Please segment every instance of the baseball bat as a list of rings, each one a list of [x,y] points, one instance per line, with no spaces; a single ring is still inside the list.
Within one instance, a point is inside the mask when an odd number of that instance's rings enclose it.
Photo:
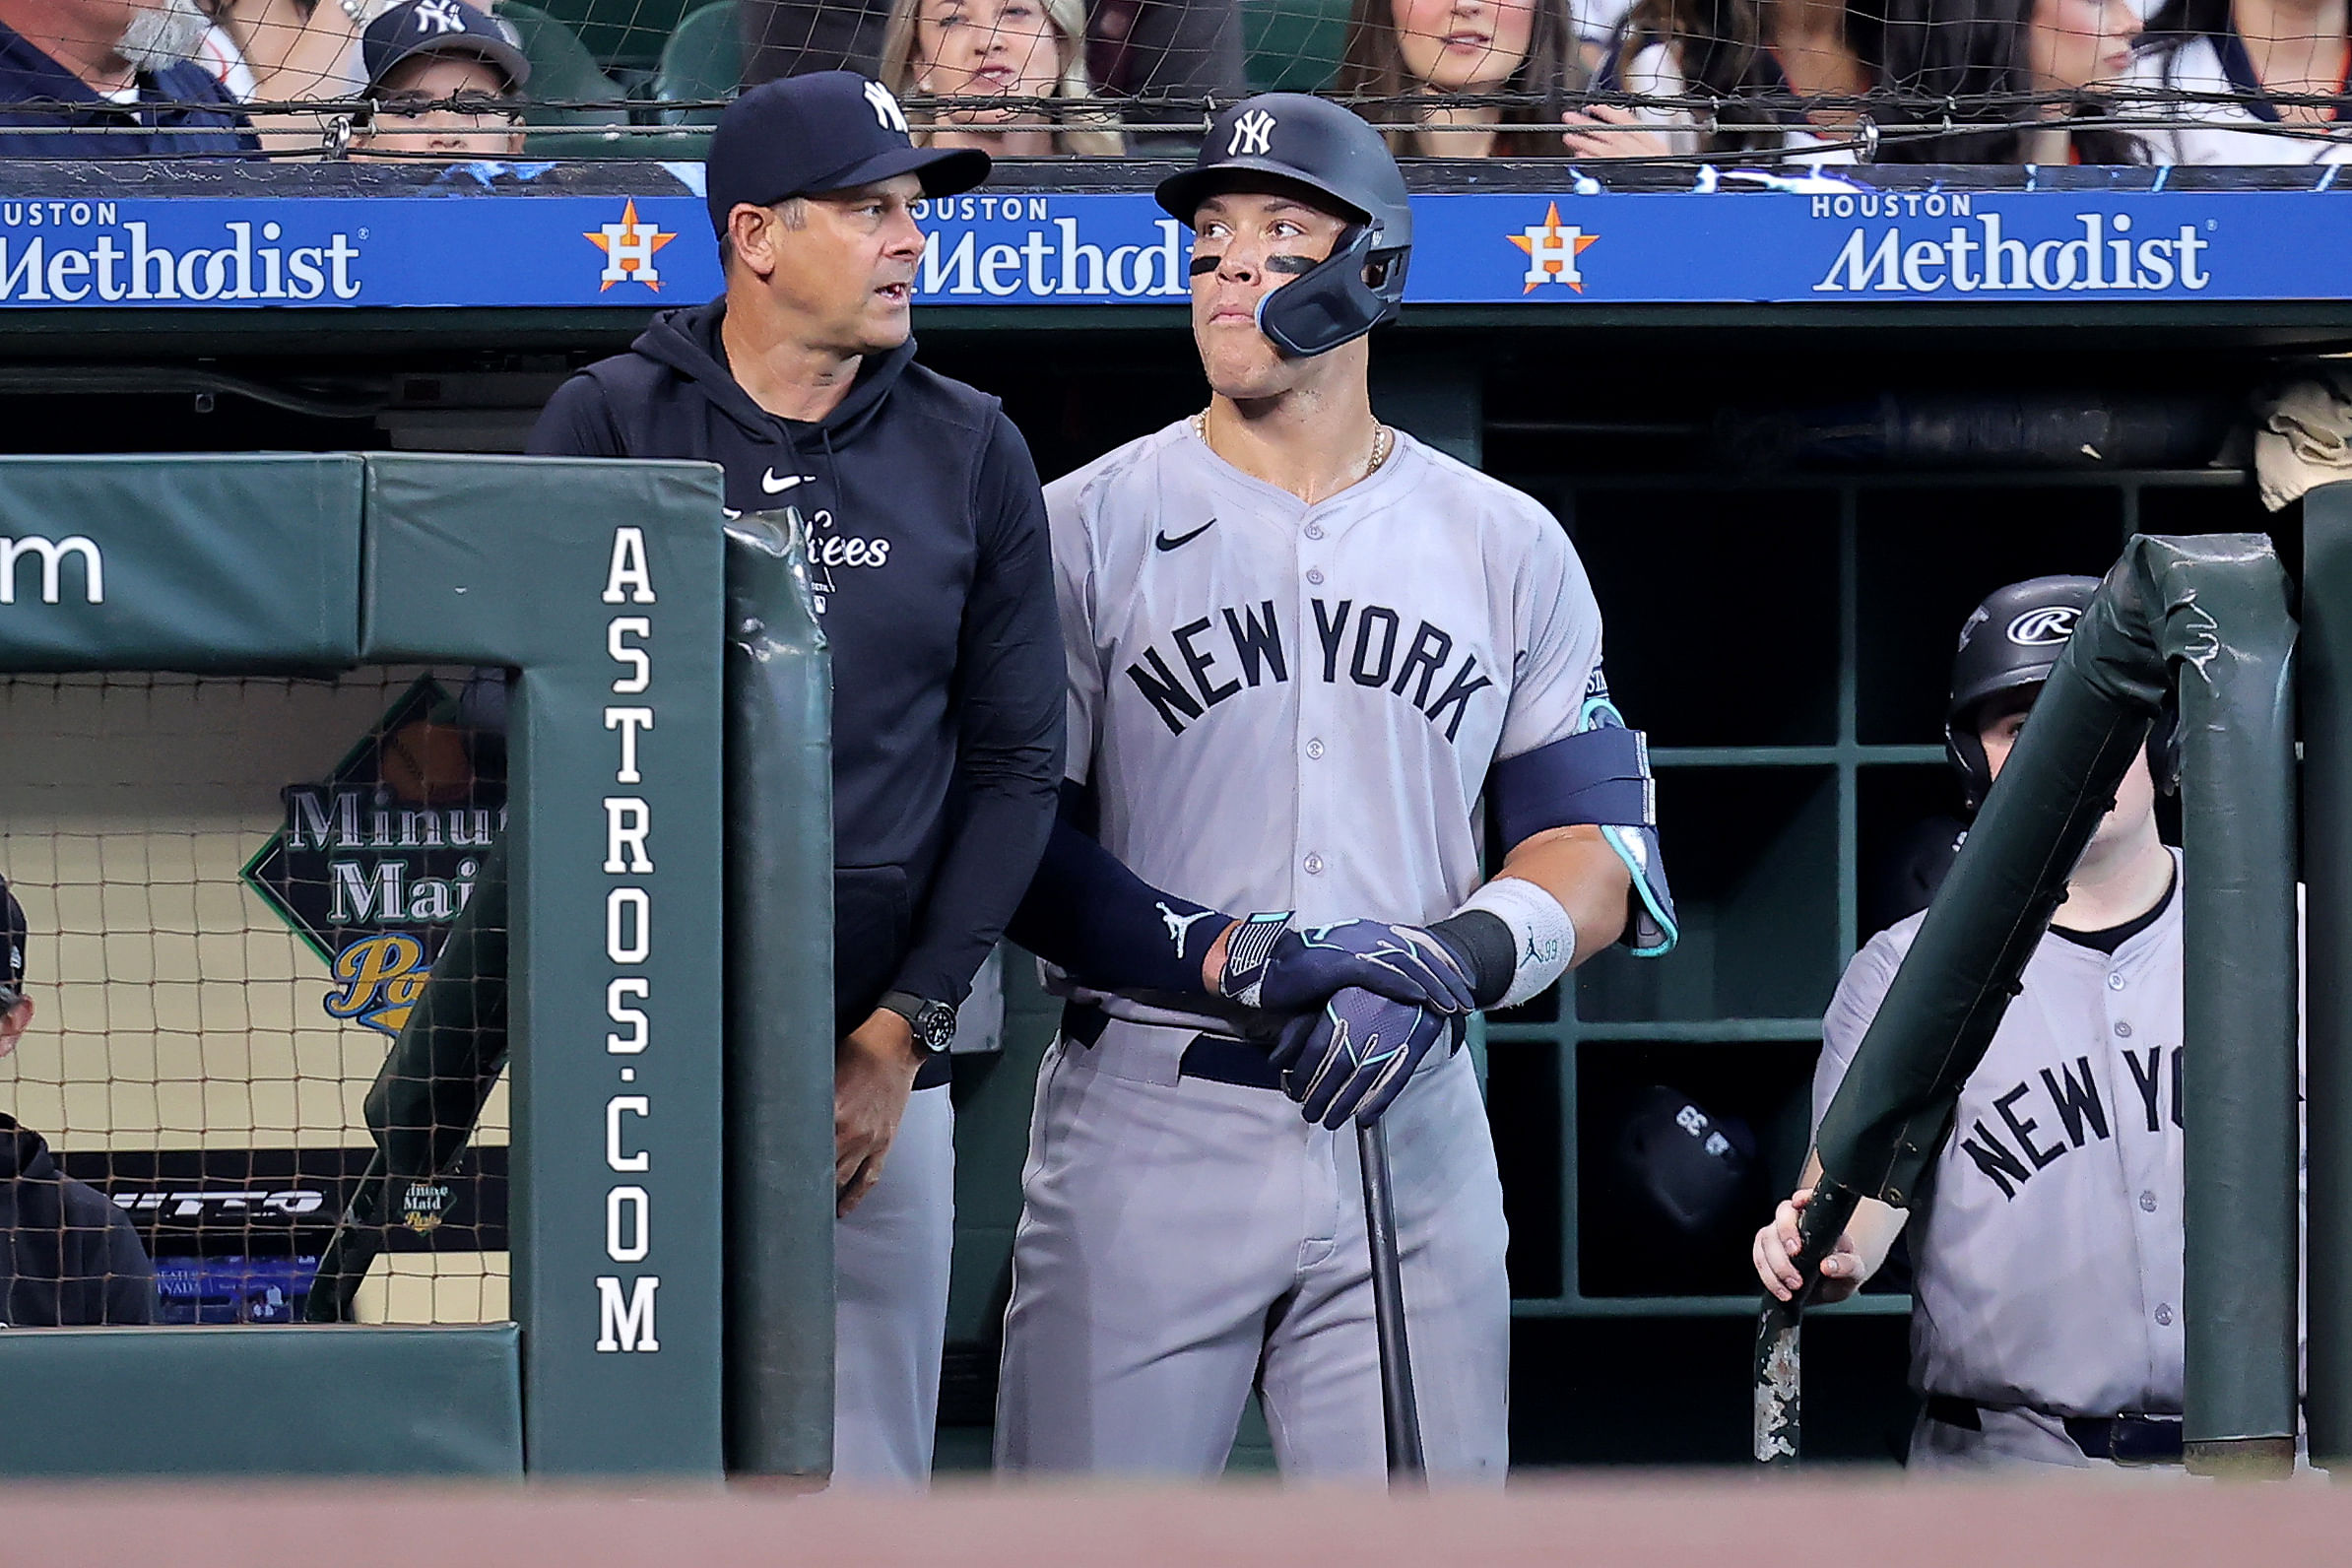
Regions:
[[[1753,1364],[1754,1382],[1752,1452],[1757,1463],[1770,1466],[1793,1466],[1801,1458],[1801,1405],[1802,1383],[1800,1338],[1803,1313],[1820,1287],[1819,1262],[1833,1250],[1861,1195],[1824,1179],[1817,1187],[1798,1223],[1800,1248],[1793,1260],[1804,1283],[1788,1302],[1767,1293],[1760,1310]]]
[[[1401,1268],[1385,1129],[1377,1122],[1357,1128],[1377,1337],[1388,1465],[1393,1484],[1420,1485],[1425,1483],[1425,1462],[1402,1293]]]

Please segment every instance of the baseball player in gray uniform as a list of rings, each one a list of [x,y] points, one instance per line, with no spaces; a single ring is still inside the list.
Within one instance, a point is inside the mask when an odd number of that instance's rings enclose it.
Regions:
[[[1909,1448],[1913,1467],[2178,1463],[2182,1456],[2184,1231],[2181,1080],[2183,963],[2180,858],[2159,840],[2153,797],[2178,776],[2176,725],[2165,718],[2076,865],[2056,919],[2025,968],[2021,988],[1960,1099],[1927,1203],[1911,1228],[1915,1278],[1911,1378],[1927,1401]],[[1999,589],[1965,623],[1947,712],[1946,740],[1973,812],[1993,783],[2097,580],[2053,576]],[[1925,915],[1878,934],[1851,961],[1829,1010],[1813,1094],[1818,1125]],[[1822,1301],[1850,1296],[1881,1264],[1908,1212],[1865,1199],[1823,1268]],[[1784,1300],[1796,1284],[1797,1220],[1820,1167],[1809,1159],[1803,1183],[1753,1242],[1758,1276]]]
[[[1622,934],[1652,952],[1672,943],[1641,738],[1618,722],[1601,679],[1601,622],[1585,573],[1560,527],[1537,503],[1378,423],[1369,405],[1367,331],[1397,312],[1412,234],[1405,183],[1378,134],[1351,112],[1312,98],[1268,94],[1216,115],[1197,165],[1159,185],[1160,205],[1193,229],[1192,311],[1210,406],[1057,482],[1046,490],[1071,686],[1064,812],[1014,930],[1071,1000],[1037,1090],[999,1399],[998,1463],[1007,1470],[1214,1475],[1254,1387],[1287,1475],[1376,1478],[1384,1472],[1382,1405],[1354,1124],[1385,1116],[1420,1416],[1432,1474],[1499,1480],[1505,1468],[1509,1303],[1500,1184],[1472,1063],[1457,1049],[1468,1011],[1527,999]]]

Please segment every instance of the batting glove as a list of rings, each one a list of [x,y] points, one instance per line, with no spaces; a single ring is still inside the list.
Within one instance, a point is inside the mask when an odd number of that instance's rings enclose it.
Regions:
[[[1283,1073],[1284,1091],[1301,1106],[1305,1120],[1335,1131],[1352,1118],[1364,1127],[1375,1123],[1395,1099],[1417,1066],[1449,1029],[1445,1015],[1420,1005],[1399,1002],[1352,986],[1334,995],[1319,1012],[1293,1019],[1284,1029],[1270,1058]]]
[[[1343,988],[1361,988],[1396,1002],[1422,1006],[1443,1013],[1469,1013],[1475,1005],[1470,960],[1444,936],[1425,929],[1368,920],[1352,920],[1299,930],[1290,930],[1288,913],[1255,913],[1233,930],[1219,994],[1244,1006],[1285,1013],[1312,1011]]]

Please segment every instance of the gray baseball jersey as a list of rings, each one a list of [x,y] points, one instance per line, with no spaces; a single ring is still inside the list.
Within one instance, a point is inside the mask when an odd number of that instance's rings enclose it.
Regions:
[[[1094,786],[1103,845],[1152,885],[1229,912],[1292,908],[1305,923],[1359,917],[1419,923],[1447,916],[1482,880],[1478,802],[1492,763],[1572,734],[1600,666],[1601,620],[1585,573],[1559,525],[1536,502],[1401,434],[1389,461],[1366,481],[1312,506],[1222,462],[1185,422],[1143,438],[1046,489],[1070,674],[1070,776]],[[1059,1042],[1041,1079],[1008,1326],[998,1457],[1008,1468],[1213,1471],[1255,1376],[1287,1471],[1379,1475],[1380,1408],[1353,1139],[1311,1129],[1277,1091],[1184,1076],[1178,1062],[1209,1020],[1171,1028],[1119,1006],[1097,1040]],[[1508,1300],[1499,1182],[1469,1061],[1434,1052],[1395,1107],[1392,1138],[1410,1332],[1432,1471],[1499,1478],[1504,1462]]]
[[[1914,1221],[1913,1383],[1923,1391],[2059,1414],[2178,1413],[2183,1396],[2182,899],[2176,886],[2161,914],[2110,955],[2053,933],[2040,943],[1985,1058],[1964,1087],[1927,1208]],[[1869,941],[1849,965],[1824,1022],[1824,1048],[1813,1084],[1816,1126],[1925,917],[1915,915]],[[2054,1453],[2071,1454],[2060,1431]]]

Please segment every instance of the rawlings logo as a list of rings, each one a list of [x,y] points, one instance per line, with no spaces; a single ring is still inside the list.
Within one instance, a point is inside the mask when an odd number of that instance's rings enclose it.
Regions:
[[[2028,647],[2060,645],[2067,641],[2081,613],[2073,606],[2048,606],[2024,612],[2009,621],[2005,634],[2010,643]]]

